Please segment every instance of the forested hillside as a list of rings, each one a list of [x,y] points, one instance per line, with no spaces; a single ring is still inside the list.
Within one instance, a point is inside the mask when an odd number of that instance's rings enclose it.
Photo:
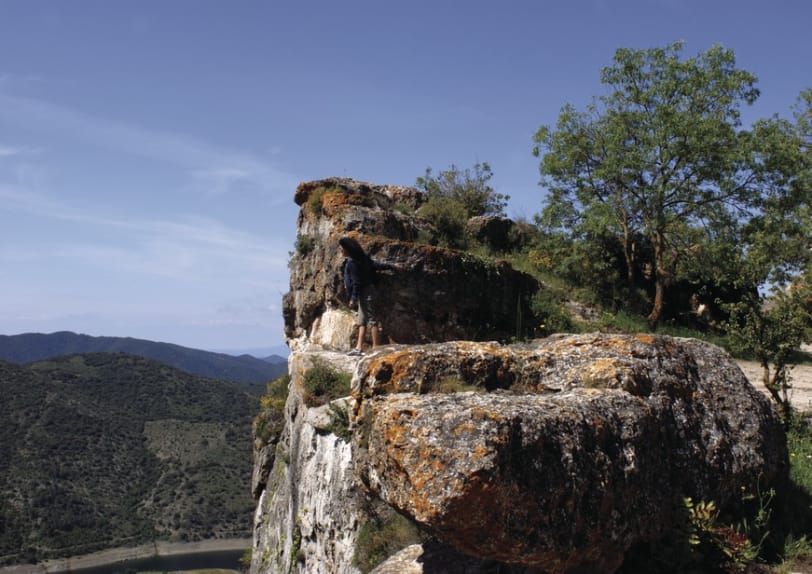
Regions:
[[[157,360],[195,375],[237,382],[264,384],[287,371],[287,359],[280,357],[261,359],[248,355],[234,356],[222,353],[216,353],[170,344],[126,337],[96,337],[63,331],[49,334],[29,333],[8,336],[0,334],[0,359],[20,364],[61,356],[74,354],[108,352],[122,352]]]
[[[67,357],[22,366],[0,361],[0,521],[0,563],[31,561],[50,557],[81,554],[103,548],[141,543],[155,539],[186,540],[249,535],[253,505],[250,493],[251,461],[251,420],[258,400],[241,385],[197,377],[148,359],[125,354],[101,353]]]

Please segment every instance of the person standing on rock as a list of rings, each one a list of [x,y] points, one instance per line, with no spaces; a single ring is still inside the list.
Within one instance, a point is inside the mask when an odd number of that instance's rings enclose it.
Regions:
[[[369,256],[354,238],[345,236],[339,240],[339,244],[346,258],[343,265],[343,273],[344,283],[349,299],[349,307],[354,308],[357,304],[358,310],[357,320],[358,330],[357,345],[347,355],[357,356],[363,354],[363,345],[367,329],[369,328],[373,348],[378,346],[380,335],[379,322],[376,315],[375,305],[376,291],[375,293],[376,274],[377,270],[394,269],[392,265],[375,261]]]

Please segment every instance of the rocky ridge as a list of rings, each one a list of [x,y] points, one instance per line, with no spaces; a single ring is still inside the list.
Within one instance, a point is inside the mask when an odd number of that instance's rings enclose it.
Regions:
[[[499,344],[522,331],[528,299],[541,286],[505,265],[488,264],[452,251],[415,244],[420,222],[394,208],[404,203],[416,208],[421,200],[417,191],[334,178],[300,185],[295,198],[300,207],[297,252],[291,264],[291,290],[285,299],[286,330],[293,353],[288,361],[291,380],[281,434],[256,449],[253,487],[256,498],[251,572],[360,573],[357,556],[362,530],[397,512],[422,531],[421,540],[379,564],[373,572],[435,572],[610,573],[617,570],[629,548],[665,536],[678,522],[684,496],[715,501],[727,516],[741,512],[741,494],[786,481],[787,455],[784,434],[768,400],[750,385],[732,359],[717,347],[693,340],[651,336],[561,335],[524,344]],[[343,308],[336,240],[345,233],[355,234],[373,256],[406,269],[383,281],[388,334],[398,343],[378,348],[358,360],[343,353],[353,339],[353,316]],[[304,373],[324,365],[352,375],[351,396],[320,407],[308,407],[304,400]],[[349,441],[334,434],[334,416],[345,409],[351,432]]]

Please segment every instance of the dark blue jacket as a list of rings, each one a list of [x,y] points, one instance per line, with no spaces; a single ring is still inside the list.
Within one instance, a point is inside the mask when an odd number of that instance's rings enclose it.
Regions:
[[[345,259],[343,267],[343,276],[345,288],[350,301],[358,301],[361,293],[362,288],[368,285],[374,285],[377,281],[376,271],[388,269],[393,269],[392,265],[375,261],[368,257],[363,261],[360,262],[350,257]]]

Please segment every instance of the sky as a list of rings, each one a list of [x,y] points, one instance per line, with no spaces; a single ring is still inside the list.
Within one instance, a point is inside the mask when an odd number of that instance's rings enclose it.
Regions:
[[[569,103],[580,109],[605,91],[599,76],[618,48],[647,49],[684,41],[683,57],[693,57],[717,44],[735,51],[737,66],[757,76],[761,97],[743,112],[744,125],[775,114],[787,118],[801,91],[812,86],[812,3],[805,0],[473,0],[345,1],[323,0],[0,0],[0,335],[67,330],[97,336],[135,337],[209,350],[236,352],[277,348],[285,343],[280,301],[289,288],[288,262],[295,240],[298,208],[292,200],[297,183],[337,175],[380,184],[413,185],[429,166],[435,172],[489,162],[495,191],[509,195],[508,216],[532,219],[544,201],[532,139],[540,125],[554,125],[562,106]]]

